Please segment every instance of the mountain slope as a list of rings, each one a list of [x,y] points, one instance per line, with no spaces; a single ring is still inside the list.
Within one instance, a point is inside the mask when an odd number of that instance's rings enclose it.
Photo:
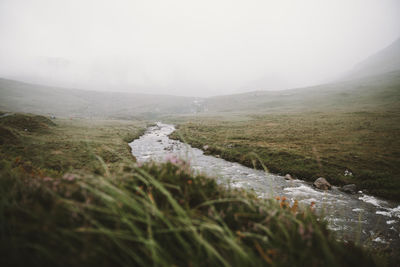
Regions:
[[[395,71],[400,71],[400,38],[394,42],[387,47],[369,57],[355,66],[353,70],[344,78],[348,79],[352,79],[361,77],[365,77],[373,75],[382,74]]]
[[[217,113],[221,112],[226,113],[245,113],[286,112],[309,111],[344,110],[360,110],[381,109],[400,110],[400,71],[397,71],[388,73],[346,81],[328,84],[305,88],[301,88],[281,91],[259,91],[242,94],[213,97],[206,100],[205,105],[208,113]]]
[[[88,91],[73,89],[69,89],[36,85],[5,79],[0,79],[0,110],[16,112],[29,112],[37,114],[41,114],[61,116],[96,117],[119,118],[131,118],[136,116],[147,117],[152,117],[161,115],[167,113],[171,114],[196,112],[196,106],[192,103],[197,99],[188,97],[182,97],[163,95],[154,95],[138,94],[118,92],[104,92]]]
[[[400,110],[400,38],[390,45],[359,63],[352,72],[348,73],[345,77],[335,82],[311,87],[294,89],[279,91],[257,91],[241,94],[213,97],[206,100],[206,109],[211,113],[226,112],[224,113],[239,112],[261,113],[270,112],[318,111],[351,109],[356,110],[383,109]]]

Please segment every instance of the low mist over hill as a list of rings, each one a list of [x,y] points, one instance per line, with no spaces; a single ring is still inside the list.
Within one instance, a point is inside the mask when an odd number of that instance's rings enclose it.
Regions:
[[[372,55],[363,61],[356,65],[353,71],[348,74],[345,78],[350,79],[352,78],[363,77],[391,72],[396,71],[400,71],[400,38],[399,38],[389,46],[375,54]]]
[[[60,88],[29,84],[0,78],[0,110],[16,112],[28,112],[47,115],[89,117],[126,118],[140,117],[147,118],[154,118],[166,115],[209,114],[222,113],[226,114],[239,113],[320,111],[346,109],[357,110],[380,109],[398,110],[400,106],[400,39],[393,44],[357,65],[356,69],[348,75],[346,79],[333,83],[310,87],[293,89],[281,91],[258,91],[240,94],[203,98],[162,95],[139,94],[122,92],[102,92]]]
[[[303,88],[293,89],[281,91],[259,91],[241,94],[215,97],[207,99],[206,104],[208,112],[282,112],[322,110],[353,109],[400,109],[400,38],[389,46],[359,63],[354,70],[346,75],[344,79],[333,83]]]
[[[101,92],[70,89],[50,87],[30,84],[4,79],[0,79],[0,110],[16,112],[29,112],[38,114],[62,116],[122,118],[127,119],[139,116],[148,118],[167,113],[171,114],[190,113],[196,112],[196,105],[192,103],[196,98],[161,95],[152,95],[117,92]]]
[[[153,118],[165,115],[170,115],[230,113],[290,112],[347,109],[355,110],[384,109],[398,110],[400,106],[400,70],[383,74],[335,83],[306,88],[293,89],[282,91],[259,91],[241,94],[204,98],[197,98],[161,95],[152,95],[115,92],[101,92],[55,88],[28,84],[10,80],[0,79],[0,109],[5,111],[20,112],[27,112],[47,115],[85,117],[128,118],[140,117],[147,118]]]

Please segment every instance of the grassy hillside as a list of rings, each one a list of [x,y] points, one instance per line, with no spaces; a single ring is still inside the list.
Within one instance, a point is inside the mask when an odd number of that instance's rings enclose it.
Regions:
[[[73,119],[51,119],[43,116],[23,114],[11,114],[7,116],[0,116],[0,157],[12,161],[16,160],[25,164],[27,168],[35,166],[55,175],[61,175],[69,170],[78,169],[85,169],[98,172],[104,171],[101,161],[96,157],[101,157],[104,162],[112,164],[126,158],[132,158],[127,142],[142,134],[146,126],[144,122],[136,121],[132,121]]]
[[[0,110],[5,110],[15,112],[25,112],[46,115],[54,115],[64,117],[89,117],[102,118],[125,119],[134,119],[138,117],[153,118],[165,113],[172,114],[189,113],[194,112],[193,102],[195,98],[160,95],[151,95],[116,92],[103,92],[89,91],[51,87],[46,86],[29,84],[5,79],[0,79]]]
[[[400,38],[399,38],[387,47],[383,49],[372,55],[363,61],[356,65],[354,69],[343,78],[347,79],[353,79],[357,77],[363,77],[381,74],[400,70]]]
[[[286,112],[332,111],[345,110],[350,111],[395,110],[397,113],[400,109],[400,38],[386,48],[371,56],[357,65],[354,70],[347,74],[340,80],[336,82],[311,87],[294,89],[281,91],[260,91],[233,95],[219,96],[206,99],[205,108],[210,113],[257,113]]]
[[[259,114],[282,112],[332,111],[343,110],[353,111],[390,110],[398,111],[400,107],[400,71],[395,71],[386,74],[355,79],[353,80],[311,87],[280,91],[261,91],[242,94],[230,95],[206,98],[197,98],[170,96],[137,94],[114,92],[99,92],[47,87],[0,79],[0,109],[16,112],[29,112],[37,114],[62,116],[67,117],[92,117],[99,118],[132,119],[140,117],[153,119],[160,118],[165,115],[175,115],[200,113],[205,114]]]
[[[343,110],[352,111],[389,110],[400,111],[400,71],[396,71],[380,75],[367,77],[341,82],[305,88],[294,89],[281,91],[261,91],[242,94],[213,97],[205,100],[206,114],[248,114],[283,113],[317,111],[339,111]]]

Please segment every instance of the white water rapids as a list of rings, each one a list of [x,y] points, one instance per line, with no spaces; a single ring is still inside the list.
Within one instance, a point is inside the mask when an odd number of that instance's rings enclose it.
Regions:
[[[157,123],[157,125],[149,128],[144,135],[130,143],[133,155],[137,158],[138,162],[154,161],[161,162],[168,160],[172,156],[181,158],[189,162],[194,171],[216,178],[218,183],[226,184],[232,187],[239,187],[253,190],[260,197],[268,197],[285,196],[291,201],[298,200],[300,204],[309,205],[314,201],[317,212],[323,215],[329,223],[330,229],[336,231],[339,237],[350,240],[359,241],[364,244],[370,244],[374,246],[387,246],[393,248],[400,248],[400,203],[389,202],[360,192],[354,195],[347,194],[340,191],[335,187],[329,191],[315,190],[310,183],[300,180],[287,181],[281,176],[250,168],[218,158],[204,154],[202,150],[190,146],[179,141],[173,140],[168,137],[175,129],[173,125]]]

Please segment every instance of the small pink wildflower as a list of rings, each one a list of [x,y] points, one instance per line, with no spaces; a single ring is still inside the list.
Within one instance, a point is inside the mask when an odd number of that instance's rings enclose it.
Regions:
[[[74,177],[76,176],[72,174],[68,174],[68,173],[64,175],[63,178],[65,180],[70,181],[74,181],[76,177]]]
[[[173,154],[170,154],[166,156],[166,161],[176,165],[180,163],[181,163],[181,161],[177,156]]]
[[[144,165],[140,162],[136,162],[136,167],[140,168],[141,167]]]
[[[47,176],[43,178],[43,181],[48,182],[52,181],[54,179],[52,178]]]

